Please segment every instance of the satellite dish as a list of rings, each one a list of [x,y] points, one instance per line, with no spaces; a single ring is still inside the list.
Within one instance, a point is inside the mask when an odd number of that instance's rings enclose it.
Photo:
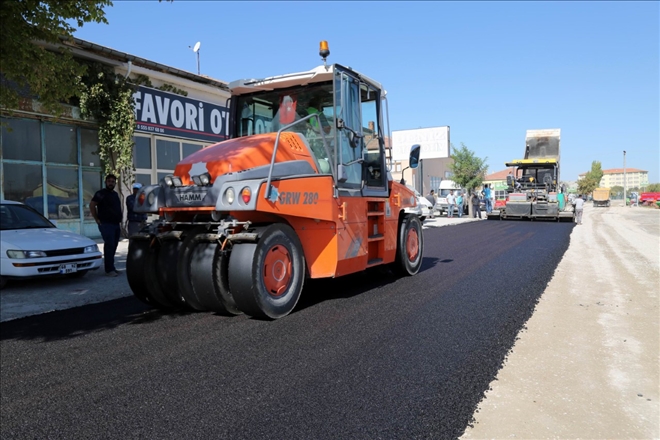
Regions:
[[[201,42],[198,42],[194,45],[193,50],[194,52],[198,52],[200,48],[201,44]]]

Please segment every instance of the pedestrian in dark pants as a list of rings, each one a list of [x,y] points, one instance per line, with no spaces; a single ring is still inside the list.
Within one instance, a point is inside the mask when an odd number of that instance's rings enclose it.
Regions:
[[[136,196],[139,190],[143,186],[139,183],[134,183],[132,187],[134,193],[126,198],[127,217],[128,223],[128,235],[129,237],[139,232],[147,218],[147,215],[143,213],[138,213],[134,212],[134,205]]]
[[[473,218],[477,218],[481,219],[480,210],[480,201],[479,196],[478,196],[476,191],[473,191],[471,198],[471,203],[473,207]]]
[[[117,180],[114,175],[108,175],[105,180],[106,187],[96,192],[90,204],[90,210],[93,216],[96,221],[104,242],[104,263],[106,275],[115,277],[119,275],[114,264],[114,259],[121,233],[120,225],[122,218],[121,202],[118,194],[114,190]]]

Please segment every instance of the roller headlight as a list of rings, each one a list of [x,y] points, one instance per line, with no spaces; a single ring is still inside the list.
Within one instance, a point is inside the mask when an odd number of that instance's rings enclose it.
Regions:
[[[196,176],[192,176],[191,178],[196,186],[201,186],[202,183],[199,175],[194,175]]]
[[[155,194],[152,190],[147,197],[147,201],[149,205],[153,205],[153,204],[155,200]]]
[[[205,186],[210,184],[211,177],[209,173],[204,173],[199,176],[201,183],[201,184]]]
[[[163,177],[163,180],[167,186],[172,187],[173,185],[173,180],[171,175],[170,175]]]
[[[175,187],[179,187],[183,186],[181,178],[177,176],[172,176],[172,182]]]
[[[230,187],[225,192],[225,200],[227,203],[228,204],[232,205],[235,199],[235,193],[234,189]]]

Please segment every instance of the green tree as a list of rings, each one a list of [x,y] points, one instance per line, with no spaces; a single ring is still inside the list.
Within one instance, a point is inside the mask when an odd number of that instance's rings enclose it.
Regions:
[[[645,188],[645,192],[660,192],[660,183],[654,183],[647,185]]]
[[[62,113],[61,103],[81,94],[81,84],[79,79],[85,72],[85,66],[76,62],[69,48],[48,49],[42,44],[58,45],[64,40],[70,40],[75,30],[73,23],[80,27],[89,22],[107,23],[103,8],[112,5],[111,0],[7,0],[0,2],[0,73],[4,78],[0,87],[0,106],[10,109],[18,108],[21,95],[36,96],[45,109],[57,115]]]
[[[623,186],[617,185],[615,186],[614,186],[610,189],[612,198],[618,198],[623,196],[623,190],[624,190]]]
[[[600,161],[593,161],[592,164],[591,170],[586,174],[584,178],[578,181],[578,192],[582,194],[591,194],[593,190],[600,186],[600,184],[603,174]]]
[[[454,162],[448,165],[453,174],[452,180],[457,183],[457,185],[470,191],[482,185],[487,169],[486,162],[487,158],[482,159],[475,156],[474,152],[468,149],[466,145],[461,142],[461,147],[457,150],[451,144],[451,150],[455,152],[450,156]]]
[[[454,162],[448,165],[453,174],[452,180],[459,186],[469,192],[464,196],[464,203],[468,203],[469,216],[473,216],[473,209],[472,205],[469,201],[469,193],[476,188],[482,185],[485,176],[487,171],[486,158],[483,159],[476,157],[473,151],[469,150],[465,144],[461,143],[461,147],[457,150],[451,144],[451,151],[455,152],[450,156]]]
[[[604,172],[603,174],[601,163],[600,161],[593,161],[592,164],[591,170],[590,172],[594,180],[600,185],[600,183],[602,179]]]
[[[586,176],[578,181],[578,193],[587,195],[592,193],[594,189],[596,189],[599,185],[599,181],[589,172]]]

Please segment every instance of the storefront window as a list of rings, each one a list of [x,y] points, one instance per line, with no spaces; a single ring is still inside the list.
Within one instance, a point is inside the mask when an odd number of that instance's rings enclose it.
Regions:
[[[48,218],[55,219],[73,219],[80,218],[78,194],[78,169],[71,167],[61,167],[49,166],[46,168],[47,182],[47,186]]]
[[[96,192],[103,188],[104,185],[100,171],[82,171],[83,197],[84,217],[87,221],[92,219],[91,213],[89,207],[91,200]]]
[[[152,167],[151,154],[151,140],[149,137],[139,136],[134,136],[134,155],[133,153],[134,160],[134,164],[135,168],[145,169],[149,169]]]
[[[43,214],[43,200],[41,196],[42,176],[42,165],[14,164],[2,163],[3,179],[3,192],[5,200],[10,200],[23,202],[36,209]]]
[[[184,143],[182,145],[183,152],[182,150],[182,155],[184,158],[202,149],[202,146],[198,144],[194,144]]]
[[[142,184],[143,186],[147,186],[152,184],[151,179],[151,175],[149,174],[136,173],[134,177],[135,177],[135,182]]]
[[[1,148],[0,148],[2,159],[7,160],[23,160],[42,161],[40,121],[34,120],[8,119],[2,118],[2,128],[0,142]]]
[[[157,175],[158,182],[160,182],[165,176],[170,175],[173,173],[171,172],[158,172]]]
[[[99,148],[98,131],[87,129],[81,129],[81,157],[83,166],[100,167],[101,163],[99,156]]]
[[[74,164],[78,164],[77,155],[77,150],[76,127],[65,125],[45,124],[45,135],[46,157],[46,161],[51,163]]]
[[[180,143],[178,142],[174,142],[161,139],[156,139],[157,161],[157,169],[173,170],[178,162],[181,160]]]

